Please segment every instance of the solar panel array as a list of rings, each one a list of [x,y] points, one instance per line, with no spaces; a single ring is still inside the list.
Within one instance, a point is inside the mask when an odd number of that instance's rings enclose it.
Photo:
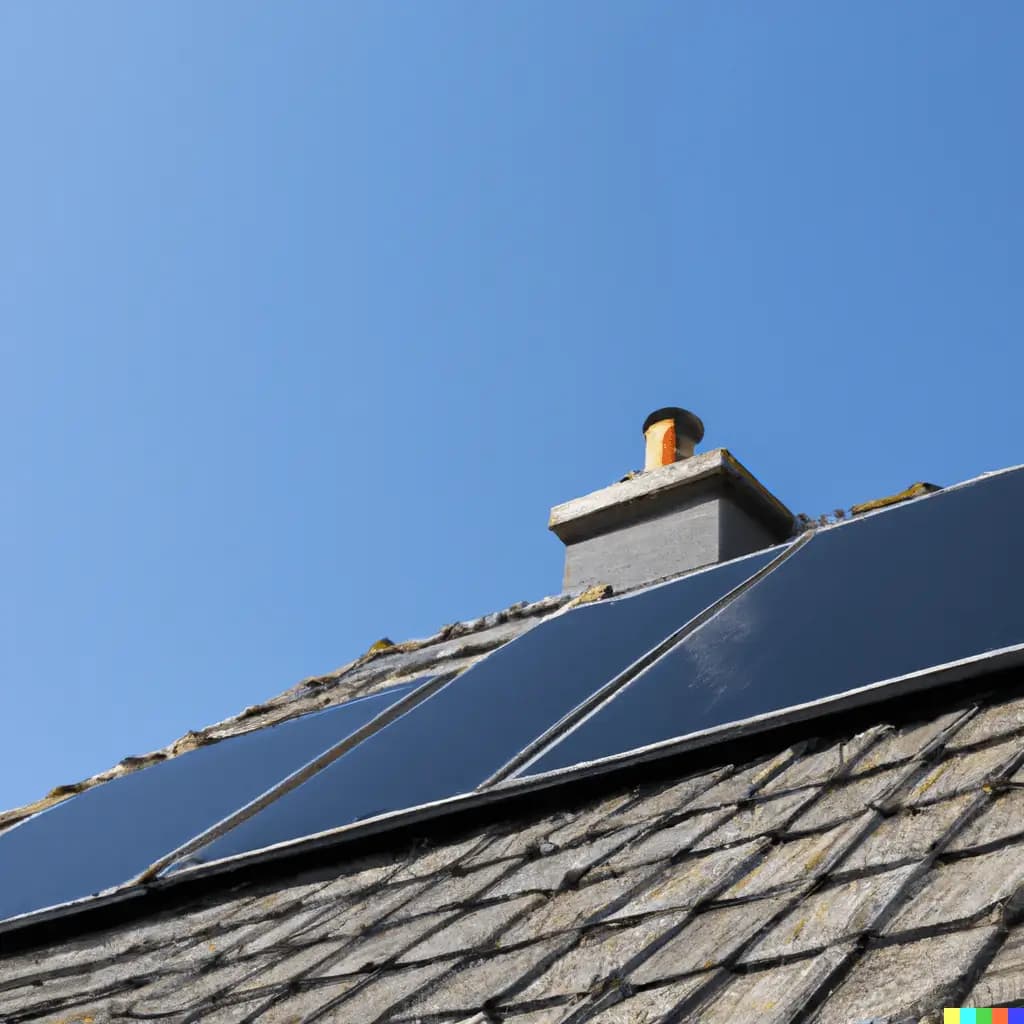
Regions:
[[[1024,643],[1024,621],[1013,598],[1024,564],[1024,536],[1015,524],[1015,510],[1024,504],[1024,472],[1016,469],[816,533],[802,544],[765,551],[629,595],[558,612],[440,687],[422,680],[185,754],[85,791],[0,834],[0,920],[67,903],[129,883],[150,866],[168,864],[168,874],[487,788],[505,776],[529,779],[838,694],[917,671]]]

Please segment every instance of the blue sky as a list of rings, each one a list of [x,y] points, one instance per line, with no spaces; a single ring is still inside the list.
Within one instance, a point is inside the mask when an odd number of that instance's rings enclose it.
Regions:
[[[357,656],[378,637],[405,638],[559,589],[562,547],[545,529],[549,506],[611,482],[642,463],[641,421],[653,407],[686,404],[706,420],[705,448],[727,446],[794,510],[814,514],[891,492],[921,478],[945,484],[1024,460],[1021,372],[1024,143],[1020,128],[1022,6],[1018,3],[598,2],[32,3],[0,7],[0,442],[5,485],[0,508],[0,673],[5,730],[0,749],[0,807],[11,806],[167,742]]]

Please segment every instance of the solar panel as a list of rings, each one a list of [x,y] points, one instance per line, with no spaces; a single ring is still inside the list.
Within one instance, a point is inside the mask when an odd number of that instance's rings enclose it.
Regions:
[[[1024,642],[1024,625],[1019,594],[1024,572],[1024,536],[1018,514],[1024,503],[1024,470],[998,475],[823,531],[738,597],[522,771],[526,776],[566,767],[848,691],[852,689]]]
[[[416,806],[472,791],[566,714],[669,635],[755,573],[780,552],[774,548],[636,594],[582,606],[549,619],[498,650],[320,772],[190,858],[190,863],[215,860],[314,834],[387,812]]]
[[[22,822],[0,836],[0,919],[79,899],[130,880],[153,863],[253,799],[393,705],[426,680],[419,680],[349,703],[197,749],[91,788]]]

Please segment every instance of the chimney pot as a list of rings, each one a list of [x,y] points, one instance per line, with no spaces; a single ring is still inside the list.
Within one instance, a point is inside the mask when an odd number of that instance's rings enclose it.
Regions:
[[[794,530],[794,515],[724,448],[694,455],[695,446],[703,439],[704,425],[694,413],[677,407],[665,407],[652,412],[642,424],[646,445],[645,472],[629,475],[617,483],[552,508],[548,526],[565,545],[564,588],[570,591],[601,584],[621,591],[760,550],[787,539]]]
[[[642,428],[646,443],[646,449],[644,470],[649,471],[693,456],[695,447],[704,437],[704,426],[700,418],[690,411],[677,407],[665,407],[652,412],[645,420]]]

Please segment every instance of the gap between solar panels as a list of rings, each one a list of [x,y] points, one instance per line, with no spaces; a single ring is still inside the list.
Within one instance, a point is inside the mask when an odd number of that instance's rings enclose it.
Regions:
[[[435,677],[426,677],[404,697],[384,709],[381,713],[269,789],[191,840],[157,860],[128,884],[143,884],[177,861],[185,859],[196,850],[208,844],[325,768],[358,744],[433,694],[452,678],[449,673]]]
[[[537,755],[586,718],[643,672],[649,668],[733,601],[780,565],[813,537],[813,532],[808,531],[791,544],[769,550],[779,552],[776,556],[735,587],[692,618],[582,702],[483,782],[477,789],[482,790],[498,784],[531,762]]]

